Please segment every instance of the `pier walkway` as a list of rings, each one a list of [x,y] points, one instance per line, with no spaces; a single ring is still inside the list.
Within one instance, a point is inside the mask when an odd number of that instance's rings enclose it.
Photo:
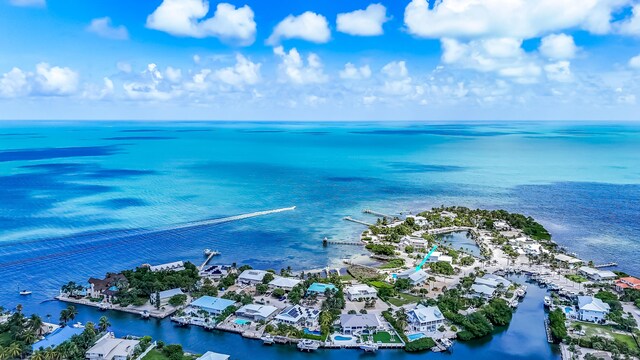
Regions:
[[[595,268],[599,268],[614,267],[618,266],[619,265],[615,262],[612,262],[608,263],[596,265],[592,266]]]
[[[351,218],[350,216],[346,216],[348,217],[344,217],[343,220],[349,221],[363,225],[368,226],[372,226],[375,224],[368,223],[364,221],[359,220]]]
[[[377,216],[390,219],[392,219],[396,216],[393,216],[378,212],[368,209],[363,210],[364,215],[365,214],[368,214]]]

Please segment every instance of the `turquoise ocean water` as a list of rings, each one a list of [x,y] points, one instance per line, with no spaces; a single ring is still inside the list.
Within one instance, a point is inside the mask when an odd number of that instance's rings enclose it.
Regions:
[[[349,240],[363,230],[363,226],[341,220],[346,215],[374,221],[360,212],[366,207],[383,212],[416,211],[443,204],[505,209],[532,215],[548,227],[557,242],[595,263],[617,261],[621,270],[640,273],[640,209],[640,127],[636,124],[593,125],[576,123],[421,124],[417,123],[239,123],[5,122],[0,124],[0,276],[3,280],[0,304],[9,308],[22,301],[27,311],[57,314],[62,305],[48,301],[65,281],[83,282],[86,278],[147,263],[157,263],[181,259],[200,262],[204,247],[222,250],[221,262],[248,263],[257,267],[278,268],[290,265],[296,269],[322,267],[341,258],[361,251],[356,248],[321,247],[322,237]],[[148,333],[177,340],[185,339],[184,331],[165,323],[141,323],[130,316],[113,314],[115,332]],[[295,211],[210,226],[173,230],[170,225],[296,205]],[[195,336],[184,344],[196,352],[246,342],[231,335],[206,333],[193,329]],[[473,345],[489,351],[510,351],[499,344],[515,330],[510,329],[495,336],[503,340]],[[323,358],[354,358],[359,354],[345,351],[342,356],[320,353]],[[29,299],[20,298],[16,292],[26,286],[35,292]],[[85,308],[81,315],[87,319],[98,315]],[[273,355],[286,350],[264,350],[266,358]],[[544,358],[555,356],[546,344]],[[515,357],[535,358],[526,352]]]

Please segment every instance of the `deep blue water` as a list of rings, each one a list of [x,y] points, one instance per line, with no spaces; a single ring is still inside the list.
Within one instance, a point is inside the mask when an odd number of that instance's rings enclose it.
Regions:
[[[297,269],[322,267],[358,250],[346,247],[322,248],[321,238],[350,239],[364,228],[341,220],[345,215],[374,220],[361,212],[365,207],[383,212],[416,211],[443,204],[505,209],[533,215],[550,229],[555,240],[586,258],[599,262],[618,261],[622,270],[640,274],[640,215],[640,126],[530,123],[477,124],[249,123],[70,123],[0,122],[0,276],[3,280],[0,305],[11,308],[20,301],[28,311],[57,316],[62,304],[41,301],[51,298],[63,283],[149,263],[183,260],[201,261],[203,248],[218,248],[223,254],[218,261],[245,263],[267,268],[293,267]],[[224,349],[242,359],[237,346],[257,346],[233,335],[202,333],[196,329],[175,331],[169,323],[141,325],[135,317],[114,314],[114,329],[119,333],[152,333],[165,339],[182,341],[189,350]],[[188,229],[155,231],[168,225],[296,205],[296,211],[222,224]],[[505,345],[519,338],[511,330],[517,324],[480,347],[485,353],[513,351]],[[359,353],[337,352],[318,356],[324,358],[357,358]],[[555,357],[545,342],[544,353],[535,348],[538,359]],[[25,286],[35,292],[30,298],[21,298],[16,292]],[[466,347],[458,345],[453,357],[463,355]],[[534,329],[531,336],[544,336],[543,329]],[[520,346],[522,359],[533,356]],[[84,319],[98,315],[83,309]],[[275,348],[265,353],[285,351]]]

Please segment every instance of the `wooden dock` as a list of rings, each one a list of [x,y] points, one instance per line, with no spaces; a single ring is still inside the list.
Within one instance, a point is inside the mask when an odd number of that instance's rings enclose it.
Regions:
[[[358,242],[338,241],[332,241],[325,237],[322,241],[323,245],[323,246],[334,245],[338,245],[357,246],[362,246],[366,245],[362,242]]]
[[[366,209],[362,211],[364,214],[368,214],[384,218],[392,219],[396,217],[382,213],[378,212],[368,209]]]
[[[600,268],[615,267],[619,265],[615,262],[611,262],[609,263],[608,263],[596,265],[592,266],[595,268]]]
[[[368,223],[364,221],[359,220],[351,218],[350,216],[346,216],[348,217],[344,217],[343,220],[349,221],[363,225],[368,226],[372,226],[375,224]]]

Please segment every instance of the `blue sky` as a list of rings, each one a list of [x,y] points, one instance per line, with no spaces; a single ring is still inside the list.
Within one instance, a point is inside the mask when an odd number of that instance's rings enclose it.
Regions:
[[[429,3],[425,0],[364,1],[316,0],[239,1],[165,0],[123,1],[0,0],[0,119],[56,119],[355,120],[495,120],[505,119],[638,120],[640,96],[640,4],[635,0],[442,0]]]

